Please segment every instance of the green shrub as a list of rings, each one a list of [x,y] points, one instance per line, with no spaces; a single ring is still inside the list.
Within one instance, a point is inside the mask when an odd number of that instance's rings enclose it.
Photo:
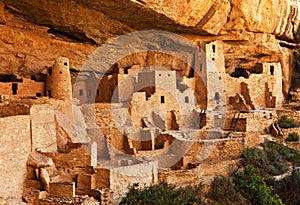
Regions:
[[[300,135],[299,137],[298,133],[294,132],[293,132],[289,133],[289,134],[285,141],[295,142],[299,141]]]
[[[284,173],[288,169],[285,162],[282,157],[277,150],[268,149],[250,148],[252,149],[247,149],[243,152],[241,156],[242,158],[241,162],[243,166],[252,165],[257,168],[261,170],[261,172],[265,175],[278,175]]]
[[[215,177],[211,185],[211,188],[208,194],[208,197],[214,200],[217,204],[240,205],[245,205],[250,204],[239,192],[235,190],[232,178],[223,176],[217,176],[219,177]]]
[[[258,205],[283,205],[282,201],[281,200],[278,196],[279,195],[272,195],[272,187],[268,187],[265,182],[263,177],[260,175],[260,171],[251,165],[247,165],[244,170],[243,172],[238,172],[234,174],[234,178],[233,181],[235,185],[235,189],[237,190],[246,198],[253,204]]]
[[[283,115],[282,115],[278,122],[280,127],[283,128],[289,128],[298,127],[299,125],[300,124],[293,119],[288,117],[289,116]]]
[[[269,161],[267,155],[265,151],[258,148],[254,147],[255,148],[247,149],[241,154],[242,159],[241,161],[243,166],[250,164],[254,165],[256,167],[261,167],[262,164],[267,164]]]
[[[153,205],[157,204],[158,205],[162,204],[167,205],[195,205],[201,204],[200,194],[203,186],[202,185],[183,187],[185,188],[175,188],[175,186],[168,184],[164,182],[157,183],[159,184],[143,187],[145,188],[140,188],[138,182],[129,187],[129,190],[124,198],[122,198],[120,205]]]
[[[275,142],[267,142],[262,144],[265,150],[271,150],[276,151],[281,155],[282,159],[286,160],[290,162],[295,163],[295,165],[300,166],[300,151],[290,148],[281,144],[279,144]]]
[[[300,185],[299,187],[300,181],[300,171],[296,171],[292,173],[292,174],[285,177],[281,180],[280,181],[276,181],[274,185],[274,192],[279,195],[283,202],[288,205],[299,205],[300,199]]]

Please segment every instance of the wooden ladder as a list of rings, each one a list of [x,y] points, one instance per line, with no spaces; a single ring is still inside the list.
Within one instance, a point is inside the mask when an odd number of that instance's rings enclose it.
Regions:
[[[229,131],[234,132],[236,131],[236,129],[239,119],[240,115],[240,111],[237,111],[235,112],[230,125]]]

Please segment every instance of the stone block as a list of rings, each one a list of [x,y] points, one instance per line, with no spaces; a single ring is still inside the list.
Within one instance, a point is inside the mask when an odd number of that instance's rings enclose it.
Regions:
[[[90,174],[79,174],[77,180],[77,187],[78,189],[89,190],[94,189],[96,187],[95,180],[95,176]]]
[[[75,182],[54,182],[49,184],[50,190],[50,195],[51,197],[60,198],[74,198],[75,196]]]
[[[29,156],[27,163],[27,165],[40,168],[41,167],[51,167],[53,164],[53,160],[50,158],[37,152],[31,152],[31,154]]]

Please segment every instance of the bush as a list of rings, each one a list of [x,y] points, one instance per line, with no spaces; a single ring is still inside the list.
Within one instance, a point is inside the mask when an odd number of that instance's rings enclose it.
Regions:
[[[276,182],[274,185],[274,189],[275,193],[277,193],[285,204],[292,205],[298,205],[300,200],[300,185],[299,187],[300,181],[300,171],[296,171],[289,175],[287,176],[281,180]]]
[[[249,164],[251,164],[258,168],[265,164],[269,163],[268,157],[266,152],[265,151],[258,148],[254,147],[255,148],[247,149],[243,152],[241,156],[242,158],[241,162],[243,166],[245,166]]]
[[[299,137],[300,138],[298,134],[299,133],[294,132],[293,132],[289,133],[289,134],[285,141],[295,142],[299,141]]]
[[[283,128],[289,128],[298,127],[299,125],[300,124],[293,119],[288,117],[289,116],[283,115],[282,115],[278,122],[280,127]]]
[[[267,186],[265,182],[263,177],[260,175],[260,171],[252,166],[253,165],[247,165],[244,170],[243,172],[238,172],[234,174],[234,178],[233,181],[235,185],[235,189],[240,191],[241,194],[246,198],[253,204],[258,205],[283,205],[282,201],[281,200],[278,196],[279,195],[272,195],[272,188]]]
[[[231,177],[220,176],[216,177],[215,177],[211,185],[211,188],[208,194],[208,197],[212,199],[219,204],[238,205],[243,205],[250,204],[239,192],[234,189],[234,185]]]
[[[129,187],[129,190],[124,198],[122,198],[120,205],[152,205],[157,204],[172,205],[176,204],[181,205],[195,205],[201,204],[201,200],[200,196],[201,192],[203,186],[202,185],[183,187],[185,188],[175,188],[175,186],[162,182],[155,185],[147,186],[143,188],[140,188],[138,182]]]
[[[264,150],[257,148],[253,148],[249,149],[246,149],[242,154],[242,158],[241,162],[243,166],[252,165],[257,168],[259,168],[264,175],[278,175],[284,173],[288,169],[285,162],[282,157],[277,150],[269,149],[262,149]]]
[[[293,149],[283,145],[279,144],[275,142],[266,142],[268,143],[264,143],[263,146],[265,150],[271,150],[276,151],[280,154],[283,159],[293,163],[297,166],[300,166],[300,151]]]

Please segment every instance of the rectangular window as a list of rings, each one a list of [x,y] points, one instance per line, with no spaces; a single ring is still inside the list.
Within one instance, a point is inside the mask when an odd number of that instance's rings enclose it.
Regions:
[[[12,91],[13,95],[16,95],[17,93],[18,88],[18,84],[17,83],[13,83],[12,86]]]
[[[212,52],[215,53],[216,51],[216,45],[212,45]]]
[[[185,103],[189,103],[189,97],[187,96],[185,96]]]
[[[271,75],[274,75],[274,66],[272,64],[270,67],[270,71]]]
[[[202,71],[203,66],[201,62],[200,67],[200,72],[202,72]]]
[[[165,97],[163,96],[161,96],[161,102],[162,104],[165,103]]]
[[[128,70],[130,70],[128,68],[124,68],[124,74],[128,74]]]
[[[97,96],[101,95],[100,94],[100,92],[98,88],[97,90]]]
[[[52,68],[49,68],[48,73],[50,75],[52,75]]]
[[[83,90],[81,88],[79,91],[79,96],[83,96]]]

